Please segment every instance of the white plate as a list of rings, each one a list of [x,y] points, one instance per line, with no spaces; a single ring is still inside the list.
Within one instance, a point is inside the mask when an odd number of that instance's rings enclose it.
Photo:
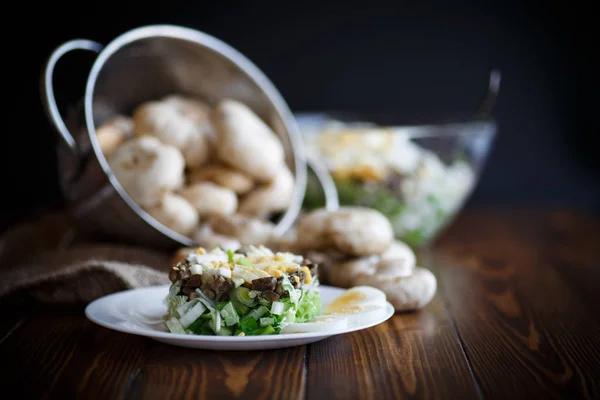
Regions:
[[[381,319],[368,324],[355,325],[349,324],[345,330],[314,333],[296,333],[246,337],[226,336],[191,335],[170,333],[164,324],[163,316],[168,312],[164,300],[168,292],[169,285],[153,287],[134,289],[105,296],[94,301],[86,307],[85,314],[92,321],[100,325],[114,330],[137,335],[145,336],[161,342],[183,347],[222,350],[252,350],[282,348],[302,345],[319,341],[332,336],[368,328],[379,324],[390,318],[394,313],[394,307],[388,302],[386,306],[386,313]],[[320,290],[324,308],[346,290],[321,284]]]

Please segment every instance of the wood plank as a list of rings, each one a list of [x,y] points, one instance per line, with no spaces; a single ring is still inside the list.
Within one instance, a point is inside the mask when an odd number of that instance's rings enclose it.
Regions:
[[[440,299],[437,295],[428,306],[419,312],[398,314],[384,324],[362,331],[330,338],[324,341],[309,345],[308,354],[307,399],[363,399],[442,398],[451,396],[462,399],[479,398],[477,389],[453,326]]]
[[[19,398],[106,398],[115,399],[124,398],[124,394],[130,379],[142,361],[149,342],[143,338],[116,332],[94,325],[80,314],[54,314],[30,316],[26,322],[0,345],[0,357],[5,367],[0,378],[0,384],[7,393],[19,393]]]
[[[473,370],[486,398],[562,398],[567,397],[600,398],[600,324],[591,312],[586,300],[546,261],[546,255],[552,253],[551,245],[543,240],[547,232],[534,214],[511,213],[495,215],[472,213],[458,220],[445,237],[438,249],[426,263],[434,269],[442,284],[444,297],[454,320]]]
[[[226,398],[265,399],[300,399],[304,397],[305,377],[305,365],[304,358],[305,350],[303,346],[277,350],[244,352],[228,351],[210,351],[181,348],[164,344],[157,344],[148,352],[148,358],[134,379],[127,394],[127,398],[160,399],[172,398],[183,399],[209,398],[213,399]]]
[[[588,306],[592,309],[596,316],[600,318],[600,295],[598,291],[600,284],[600,274],[596,272],[600,267],[600,220],[591,215],[580,213],[554,211],[538,218],[540,224],[543,224],[545,233],[543,239],[547,244],[548,251],[542,255],[545,262],[557,270],[571,285],[576,286],[580,295],[586,299]]]

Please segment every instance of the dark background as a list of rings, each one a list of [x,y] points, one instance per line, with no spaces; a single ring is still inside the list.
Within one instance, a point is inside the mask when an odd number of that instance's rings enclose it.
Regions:
[[[295,112],[333,110],[356,112],[383,112],[397,114],[399,123],[469,116],[481,101],[491,67],[502,71],[501,93],[492,114],[500,129],[482,180],[470,200],[468,206],[555,206],[600,211],[600,177],[598,134],[591,124],[596,115],[592,103],[595,85],[594,25],[579,16],[593,15],[586,3],[561,1],[415,2],[361,2],[357,5],[338,5],[326,2],[274,3],[229,1],[162,3],[155,7],[148,1],[136,5],[132,3],[14,4],[13,12],[4,12],[4,68],[7,73],[4,96],[8,101],[2,159],[8,179],[4,181],[2,216],[4,223],[19,218],[39,206],[60,207],[61,197],[56,181],[55,135],[42,112],[38,82],[43,63],[56,46],[71,38],[89,38],[105,44],[124,31],[146,24],[165,23],[189,26],[216,36],[241,51],[269,76]],[[80,99],[92,57],[80,55],[60,64],[55,84],[61,105]]]

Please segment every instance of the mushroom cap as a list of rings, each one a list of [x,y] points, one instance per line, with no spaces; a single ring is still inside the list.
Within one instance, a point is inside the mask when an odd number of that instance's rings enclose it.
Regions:
[[[245,172],[260,181],[267,182],[273,178],[284,163],[284,151],[281,141],[268,125],[257,116],[252,110],[242,103],[232,100],[223,100],[214,109],[211,116],[216,135],[217,157],[225,163]]]
[[[246,174],[240,171],[224,166],[216,164],[210,164],[201,167],[190,172],[188,179],[191,184],[203,181],[208,181],[229,189],[233,191],[237,194],[244,194],[251,190],[254,185],[253,180]]]
[[[204,123],[199,124],[194,114],[184,113],[180,105],[163,101],[150,101],[138,106],[133,114],[133,129],[136,136],[150,135],[155,136],[164,143],[171,145],[181,150],[188,165],[194,167],[208,162],[210,145],[207,131],[208,117]]]
[[[104,122],[101,126],[96,129],[96,137],[99,145],[106,159],[125,141],[132,136],[132,129],[133,123],[131,118],[121,115],[117,115]]]
[[[261,186],[247,194],[240,202],[239,213],[243,214],[256,216],[260,218],[265,218],[271,213],[285,210],[290,204],[293,196],[294,188],[294,178],[292,173],[286,166],[282,166],[277,173],[271,182]]]
[[[388,219],[378,211],[364,207],[346,206],[334,211],[328,211],[320,209],[311,212],[299,220],[297,227],[297,235],[299,243],[303,248],[314,249],[332,248],[351,256],[365,256],[384,253],[393,241],[393,229]]]
[[[217,185],[211,182],[200,182],[184,187],[180,192],[181,196],[188,200],[197,210],[201,217],[216,214],[234,214],[237,208],[238,202],[236,194],[231,190]]]
[[[147,212],[158,221],[169,228],[185,236],[189,236],[199,223],[199,216],[196,210],[185,198],[173,193],[166,193],[159,204],[148,209]]]
[[[192,97],[173,94],[162,99],[163,102],[176,107],[181,114],[192,119],[198,126],[205,126],[205,130],[210,130],[210,121],[209,117],[210,109],[207,104],[200,100]]]
[[[210,249],[217,247],[219,247],[224,250],[228,250],[235,251],[241,248],[242,246],[239,240],[233,237],[228,236],[214,233],[212,229],[209,225],[203,224],[194,232],[193,240],[203,247]]]
[[[215,233],[236,238],[244,245],[260,245],[269,243],[274,236],[274,230],[275,226],[272,223],[255,218],[239,214],[231,215],[214,215],[209,218],[207,222]]]
[[[378,258],[376,255],[368,257],[354,258],[340,262],[330,264],[329,268],[327,268],[327,279],[332,285],[345,288],[349,288],[355,285],[356,278],[363,275],[372,275],[375,271],[375,263]]]
[[[415,267],[409,276],[400,276],[390,277],[390,274],[380,274],[379,271],[372,274],[358,277],[355,284],[369,285],[378,288],[386,293],[388,300],[394,307],[397,312],[414,310],[422,308],[428,304],[433,298],[437,289],[437,281],[434,274],[430,271],[422,267]],[[401,267],[398,271],[401,275],[403,271]],[[388,264],[387,268],[391,267]]]
[[[407,244],[403,242],[398,240],[394,240],[385,252],[381,254],[381,261],[386,260],[393,261],[397,263],[401,262],[404,263],[404,268],[411,269],[416,266],[416,256],[414,252]]]
[[[157,138],[151,136],[133,137],[124,143],[109,157],[108,161],[110,168],[121,185],[134,201],[143,207],[152,207],[159,203],[165,193],[179,189],[184,183],[184,160],[180,151],[174,147],[164,144]]]

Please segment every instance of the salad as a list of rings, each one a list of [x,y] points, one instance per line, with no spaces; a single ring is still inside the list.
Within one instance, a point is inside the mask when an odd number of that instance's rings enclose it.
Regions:
[[[287,252],[275,252],[263,246],[249,246],[246,251],[225,251],[218,247],[209,251],[200,247],[172,267],[169,274],[171,284],[166,301],[168,309],[166,325],[170,332],[183,334],[231,336],[266,335],[284,333],[299,324],[315,321],[322,311],[321,299],[319,291],[318,266],[301,256]]]

